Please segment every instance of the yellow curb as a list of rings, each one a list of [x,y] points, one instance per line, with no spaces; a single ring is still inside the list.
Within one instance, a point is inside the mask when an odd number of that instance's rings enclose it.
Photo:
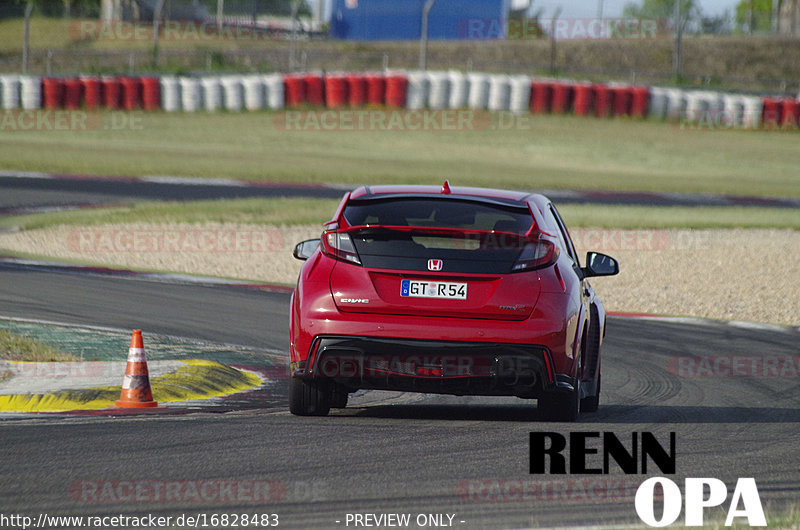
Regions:
[[[256,374],[245,372],[217,362],[204,360],[184,360],[185,367],[151,380],[151,386],[154,400],[160,402],[174,402],[225,396],[257,387],[263,382]],[[94,410],[114,407],[120,396],[121,386],[114,387],[101,387],[72,391],[65,391],[43,394],[0,395],[0,412],[54,412],[76,410]]]

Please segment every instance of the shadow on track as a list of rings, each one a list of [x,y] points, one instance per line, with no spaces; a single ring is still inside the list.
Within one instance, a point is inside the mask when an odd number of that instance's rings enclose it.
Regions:
[[[667,424],[776,423],[800,423],[800,410],[785,408],[718,406],[657,406],[635,405],[602,405],[598,413],[582,413],[576,423],[663,423]],[[519,422],[543,421],[532,402],[530,405],[394,405],[351,408],[333,412],[334,415],[375,418],[456,421]]]

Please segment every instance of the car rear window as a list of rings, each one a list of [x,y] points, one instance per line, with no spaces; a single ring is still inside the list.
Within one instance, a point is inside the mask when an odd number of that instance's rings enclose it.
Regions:
[[[488,231],[493,230],[521,234],[527,233],[532,224],[532,218],[526,205],[496,204],[457,199],[429,198],[397,198],[393,199],[358,201],[350,201],[344,212],[344,217],[351,226],[373,225],[454,228]]]
[[[402,199],[357,202],[347,205],[344,215],[349,225],[365,227],[351,233],[353,243],[364,265],[372,268],[418,270],[427,270],[429,258],[445,259],[447,271],[465,273],[509,273],[528,239],[522,237],[531,227],[532,219],[526,207],[489,204],[471,201],[432,199]],[[514,234],[495,234],[491,231]]]

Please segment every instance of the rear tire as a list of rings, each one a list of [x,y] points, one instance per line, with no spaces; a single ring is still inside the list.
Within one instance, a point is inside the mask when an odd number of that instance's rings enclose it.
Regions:
[[[341,409],[346,408],[348,402],[349,394],[346,388],[341,386],[337,386],[332,390],[331,395],[331,408],[337,408]]]
[[[597,379],[596,392],[594,396],[591,396],[581,399],[580,404],[580,412],[596,412],[599,407],[599,402],[601,387],[601,376],[598,372]]]
[[[560,392],[547,394],[539,398],[537,406],[539,410],[541,418],[546,421],[563,422],[573,422],[577,420],[581,401],[579,398],[580,384],[578,379],[575,387],[572,392],[564,393]]]
[[[324,416],[329,413],[331,406],[331,395],[330,390],[317,382],[295,377],[290,377],[289,394],[290,413],[301,416]]]

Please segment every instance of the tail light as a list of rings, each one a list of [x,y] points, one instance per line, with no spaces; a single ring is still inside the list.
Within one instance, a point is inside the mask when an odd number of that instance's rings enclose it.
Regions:
[[[512,269],[512,272],[526,271],[544,268],[555,263],[559,255],[559,247],[553,242],[549,240],[541,238],[534,242],[527,243],[524,247]]]
[[[324,233],[322,239],[322,252],[331,257],[356,264],[361,265],[360,259],[353,244],[349,234],[330,231]]]

